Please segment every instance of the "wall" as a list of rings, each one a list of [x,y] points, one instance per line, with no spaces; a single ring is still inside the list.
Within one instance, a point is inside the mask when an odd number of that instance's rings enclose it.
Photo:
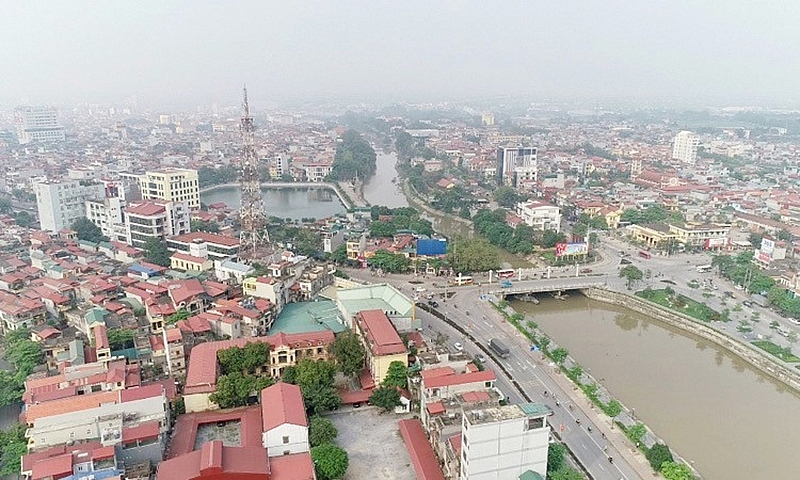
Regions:
[[[287,451],[291,454],[300,453],[309,451],[308,435],[308,428],[303,426],[288,424],[284,424],[263,433],[264,446],[268,451],[269,457],[282,456]],[[283,436],[288,437],[288,443],[283,442]]]
[[[209,400],[210,393],[200,393],[198,394],[192,394],[184,396],[185,408],[187,413],[199,412],[219,409],[219,406],[215,403]]]
[[[644,299],[598,288],[590,288],[582,291],[588,298],[625,307],[681,329],[689,333],[713,342],[742,359],[765,374],[800,392],[800,372],[796,372],[785,366],[778,364],[761,351],[749,345],[732,338],[692,318],[677,312],[672,312]]]

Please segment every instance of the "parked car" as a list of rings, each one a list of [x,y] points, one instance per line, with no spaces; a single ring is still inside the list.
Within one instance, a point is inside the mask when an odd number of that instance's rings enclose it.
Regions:
[[[434,308],[438,308],[439,306],[438,302],[437,302],[433,300],[430,300],[426,303],[432,307]]]
[[[461,343],[459,342],[455,342],[453,346],[454,346],[455,350],[459,352],[463,352],[463,347]]]
[[[591,273],[594,271],[590,268],[584,268],[580,270],[580,273],[586,274]]]
[[[486,358],[483,354],[479,353],[477,353],[474,357],[474,359],[482,364],[483,364],[486,362]]]

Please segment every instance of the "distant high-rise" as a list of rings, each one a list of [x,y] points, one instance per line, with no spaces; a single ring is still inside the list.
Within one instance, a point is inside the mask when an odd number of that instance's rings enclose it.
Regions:
[[[498,185],[516,185],[517,182],[523,180],[538,180],[538,149],[535,147],[513,147],[509,148],[498,148],[497,153],[497,160],[496,177]]]
[[[631,160],[630,175],[632,180],[634,180],[642,173],[643,169],[642,158],[635,158]]]
[[[685,163],[694,164],[697,156],[697,150],[699,143],[699,138],[693,133],[689,131],[680,131],[675,137],[673,141],[673,149],[672,158],[680,160]]]
[[[17,137],[20,144],[28,144],[34,142],[48,143],[51,142],[63,142],[65,139],[65,134],[63,128],[59,125],[57,112],[55,108],[49,107],[24,106],[16,109],[16,123]]]

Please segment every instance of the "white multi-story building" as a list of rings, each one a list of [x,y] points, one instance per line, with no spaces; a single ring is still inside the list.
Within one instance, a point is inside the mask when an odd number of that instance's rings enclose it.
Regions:
[[[559,207],[535,200],[517,204],[516,213],[526,224],[542,231],[547,230],[560,231],[561,221],[561,215]]]
[[[151,238],[163,240],[170,237],[190,232],[190,225],[189,208],[186,201],[178,202],[171,202],[156,200],[146,200],[129,204],[125,210],[125,225],[128,244],[140,248]]]
[[[86,215],[86,202],[90,200],[99,200],[105,197],[103,184],[91,181],[77,180],[49,181],[45,180],[34,183],[33,187],[37,200],[37,207],[42,230],[57,232],[65,228],[69,228],[74,221]]]
[[[538,177],[538,149],[534,147],[511,147],[509,148],[498,148],[497,153],[497,159],[496,172],[498,185],[515,185],[518,181],[525,180],[537,181]]]
[[[157,171],[149,171],[137,177],[142,200],[162,200],[168,202],[187,202],[189,208],[195,210],[200,208],[199,184],[198,171],[190,169],[169,168]]]
[[[462,433],[460,471],[460,480],[501,480],[517,478],[529,470],[545,477],[547,466],[549,430],[546,418],[551,412],[546,406],[536,403],[491,407],[465,411],[462,420]]]
[[[125,201],[118,197],[108,197],[102,200],[87,200],[85,204],[86,209],[85,213],[87,218],[100,228],[103,235],[114,241],[127,242],[127,233],[124,220],[124,213]]]
[[[56,109],[51,107],[43,107],[25,106],[16,109],[16,127],[18,140],[20,144],[27,144],[33,142],[63,142],[65,139],[64,129],[59,125],[57,113]]]
[[[685,163],[694,164],[697,157],[697,149],[699,145],[699,139],[696,134],[689,131],[681,131],[674,137],[672,158],[680,160]]]

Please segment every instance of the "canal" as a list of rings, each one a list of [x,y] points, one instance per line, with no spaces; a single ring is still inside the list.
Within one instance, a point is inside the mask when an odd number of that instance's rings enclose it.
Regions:
[[[591,300],[577,294],[563,301],[543,297],[539,305],[516,301],[511,304],[516,310],[533,317],[543,331],[568,350],[576,361],[625,405],[635,410],[635,415],[696,468],[706,479],[779,479],[800,478],[800,456],[796,453],[800,440],[800,397],[712,343],[689,335],[630,310]]]
[[[363,197],[372,205],[380,205],[392,208],[407,207],[409,205],[401,188],[401,183],[396,170],[396,166],[398,159],[396,154],[392,152],[377,151],[376,172],[374,176],[370,178],[363,187]]]
[[[305,218],[326,218],[346,211],[339,199],[332,191],[326,188],[311,188],[300,187],[296,188],[262,188],[265,210],[268,215],[283,218],[290,218],[294,220]],[[233,209],[238,209],[241,201],[241,195],[238,186],[224,186],[211,190],[201,192],[201,202],[207,205],[220,202],[224,203]]]

